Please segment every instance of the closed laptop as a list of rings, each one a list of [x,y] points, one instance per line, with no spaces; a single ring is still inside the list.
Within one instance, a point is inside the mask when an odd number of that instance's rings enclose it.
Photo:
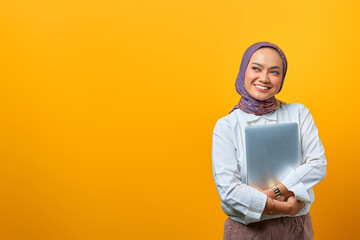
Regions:
[[[300,144],[298,124],[296,123],[284,123],[280,124],[276,124],[255,126],[250,126],[245,129],[246,153],[247,184],[251,185],[255,185],[260,187],[266,189],[283,180],[291,170],[297,168],[300,164]]]

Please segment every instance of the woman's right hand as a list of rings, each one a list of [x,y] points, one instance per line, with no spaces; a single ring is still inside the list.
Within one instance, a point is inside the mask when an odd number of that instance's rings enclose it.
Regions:
[[[295,215],[299,213],[305,206],[305,202],[300,201],[295,198],[294,196],[290,196],[287,200],[287,209],[286,214],[291,215]]]

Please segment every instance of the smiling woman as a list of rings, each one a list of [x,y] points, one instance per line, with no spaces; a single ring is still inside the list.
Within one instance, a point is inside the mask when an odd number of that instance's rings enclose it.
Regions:
[[[224,240],[245,239],[313,239],[313,231],[309,211],[314,199],[313,187],[325,177],[327,164],[323,146],[320,140],[316,126],[309,111],[304,105],[298,103],[286,104],[274,97],[282,88],[287,68],[287,60],[281,49],[272,43],[260,42],[249,47],[244,53],[236,83],[236,90],[242,96],[239,102],[228,115],[218,120],[214,128],[213,137],[212,159],[214,179],[221,201],[222,210],[230,217],[225,221]],[[249,126],[287,123],[294,122],[298,124],[300,133],[301,153],[301,163],[299,167],[293,170],[282,180],[266,189],[245,184],[247,176],[245,145],[245,128]]]

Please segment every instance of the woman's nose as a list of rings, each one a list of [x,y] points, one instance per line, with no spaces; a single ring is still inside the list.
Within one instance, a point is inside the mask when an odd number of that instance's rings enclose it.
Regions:
[[[262,74],[260,77],[259,81],[264,82],[265,83],[266,81],[266,83],[269,82],[269,79],[267,74]]]

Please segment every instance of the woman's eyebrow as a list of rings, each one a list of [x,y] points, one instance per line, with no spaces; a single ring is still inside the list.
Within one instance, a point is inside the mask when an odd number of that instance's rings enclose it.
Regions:
[[[263,67],[263,65],[259,63],[255,62],[251,63],[259,66],[262,67]],[[274,67],[270,67],[269,69],[273,69],[277,68],[280,69],[280,67],[278,66],[272,66]]]
[[[269,68],[270,69],[277,69],[275,68],[280,69],[280,67],[278,66],[274,66]]]

